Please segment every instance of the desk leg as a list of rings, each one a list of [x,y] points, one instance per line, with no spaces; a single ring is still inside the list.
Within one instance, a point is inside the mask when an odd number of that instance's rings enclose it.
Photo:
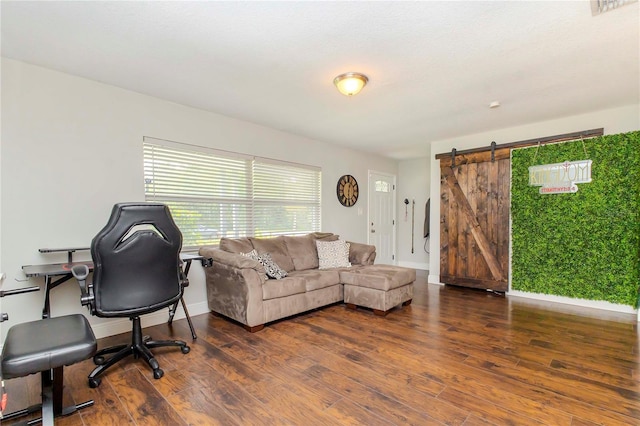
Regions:
[[[168,324],[172,324],[173,319],[175,315],[178,304],[177,300],[169,309],[169,315]],[[182,301],[182,298],[181,299]]]
[[[73,278],[73,274],[69,274],[59,278],[55,281],[52,281],[53,276],[49,275],[45,275],[45,292],[44,305],[42,314],[42,318],[46,319],[51,317],[50,310],[50,293],[53,289],[72,278]]]
[[[45,319],[49,318],[50,314],[50,302],[51,280],[51,276],[47,275],[45,277],[45,296],[43,310],[42,314],[42,318]]]
[[[193,324],[187,309],[186,302],[185,304],[184,298],[181,298],[180,300],[187,320],[189,325],[193,341],[194,340],[198,339],[197,338]]]
[[[188,322],[193,340],[197,339],[197,336],[185,302],[182,296],[180,299],[186,318]],[[177,301],[169,308],[169,315],[168,324],[171,324],[175,315],[178,305]],[[183,273],[185,278],[188,276],[191,264],[192,259],[185,260],[185,265]]]
[[[198,339],[191,319],[185,302],[183,296],[180,300],[187,320],[191,331],[192,339]],[[178,302],[174,302],[176,303],[169,309],[169,317],[168,324],[172,323],[175,313],[177,309]]]

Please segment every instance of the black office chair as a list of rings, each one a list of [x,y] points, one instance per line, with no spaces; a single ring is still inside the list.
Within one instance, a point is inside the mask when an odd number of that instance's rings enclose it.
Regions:
[[[180,347],[184,355],[191,350],[184,341],[176,340],[156,341],[143,338],[140,316],[171,306],[180,300],[187,282],[182,271],[179,255],[182,243],[182,235],[174,222],[167,206],[162,204],[142,203],[121,203],[114,206],[108,224],[92,239],[91,252],[94,264],[93,283],[85,289],[89,295],[81,301],[90,308],[91,313],[99,317],[129,317],[133,322],[131,343],[99,350],[93,358],[97,366],[89,376],[89,386],[94,388],[100,385],[101,380],[98,376],[110,367],[127,356],[142,357],[153,370],[155,380],[165,375],[150,349],[155,347],[172,346]],[[71,270],[83,288],[89,268],[79,264]],[[109,358],[104,357],[109,354],[114,354]]]
[[[27,424],[34,424],[41,420],[43,425],[50,426],[54,425],[54,416],[68,415],[79,409],[93,405],[93,400],[63,408],[63,367],[88,359],[96,352],[97,344],[92,329],[83,315],[75,314],[16,324],[9,329],[3,348],[0,366],[0,379],[5,380],[41,373],[41,381],[42,403],[3,416],[3,421],[24,416],[41,410],[42,417],[31,421]],[[31,291],[34,287],[4,292],[0,291],[0,297]],[[0,322],[7,319],[6,314],[0,314]]]

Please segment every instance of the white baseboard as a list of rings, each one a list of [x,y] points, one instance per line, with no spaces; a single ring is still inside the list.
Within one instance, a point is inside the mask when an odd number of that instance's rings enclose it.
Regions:
[[[621,313],[637,315],[638,320],[640,323],[640,311],[628,305],[616,304],[604,301],[598,301],[582,299],[578,299],[560,296],[526,292],[511,290],[506,293],[507,296],[542,301],[565,304],[585,308],[589,308]]]
[[[91,324],[96,338],[101,338],[123,333],[127,333],[131,331],[131,321],[127,318],[119,318],[96,324]],[[168,321],[168,309],[162,309],[158,311],[141,317],[143,328],[164,323]],[[209,312],[207,301],[189,304],[187,308],[191,317]],[[184,319],[186,317],[182,308],[181,304],[178,304],[178,308],[174,317],[174,320]]]
[[[429,267],[429,263],[412,262],[400,261],[398,263],[397,261],[397,266],[405,267],[414,269],[428,271]]]
[[[430,274],[428,277],[428,283],[432,284],[445,285],[439,281],[440,276],[438,275],[434,275]]]
[[[577,299],[559,296],[524,292],[511,290],[506,293],[507,296],[519,297],[518,298],[559,303],[584,308],[589,308],[627,314],[635,314],[639,323],[640,321],[640,310],[634,309],[633,307],[626,305],[615,304],[603,301],[597,301],[582,299]],[[428,277],[428,283],[432,284],[445,285],[439,281],[439,275],[430,275]]]

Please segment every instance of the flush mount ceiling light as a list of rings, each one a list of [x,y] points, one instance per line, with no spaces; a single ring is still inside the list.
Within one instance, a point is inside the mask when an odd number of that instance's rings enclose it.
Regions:
[[[358,94],[367,83],[369,79],[364,75],[360,73],[353,72],[349,72],[339,75],[333,79],[334,85],[338,88],[339,92],[347,96],[352,96]]]

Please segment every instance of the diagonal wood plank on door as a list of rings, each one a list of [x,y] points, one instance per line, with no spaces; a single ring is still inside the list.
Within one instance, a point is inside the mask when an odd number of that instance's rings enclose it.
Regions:
[[[479,248],[481,253],[485,259],[495,280],[504,280],[504,274],[500,263],[492,251],[490,243],[482,229],[474,212],[469,200],[465,195],[460,186],[452,170],[446,167],[442,169],[442,173],[448,186],[451,191],[453,196],[458,204],[459,208],[467,222],[470,226],[470,230]]]

